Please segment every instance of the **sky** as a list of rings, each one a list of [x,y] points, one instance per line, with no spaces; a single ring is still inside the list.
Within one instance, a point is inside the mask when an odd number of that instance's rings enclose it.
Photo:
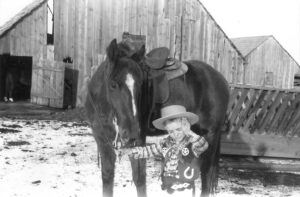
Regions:
[[[300,0],[200,0],[229,38],[253,36],[273,35],[279,42],[292,56],[300,64]]]
[[[229,38],[252,36],[273,35],[280,43],[292,56],[300,64],[300,0],[200,0],[223,30]],[[12,17],[33,0],[0,0],[0,26],[1,26]]]

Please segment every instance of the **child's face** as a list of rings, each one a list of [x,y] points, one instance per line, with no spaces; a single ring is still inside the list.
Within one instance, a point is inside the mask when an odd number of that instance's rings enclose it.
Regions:
[[[179,142],[186,136],[184,127],[182,123],[182,119],[181,118],[177,118],[175,119],[167,120],[165,123],[165,127],[169,134],[176,142]]]

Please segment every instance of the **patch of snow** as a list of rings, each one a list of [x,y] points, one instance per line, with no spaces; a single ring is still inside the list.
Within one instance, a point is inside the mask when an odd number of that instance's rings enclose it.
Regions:
[[[57,120],[46,121],[11,119],[0,118],[0,128],[9,128],[7,126],[18,125],[22,128],[14,128],[22,132],[16,133],[0,133],[0,196],[3,197],[49,197],[95,197],[101,196],[102,192],[101,170],[97,166],[97,147],[90,128],[86,126],[79,126],[74,123],[57,121]],[[280,196],[284,195],[295,196],[300,196],[300,187],[274,186],[264,186],[259,179],[242,180],[237,178],[227,178],[222,176],[219,180],[219,184],[217,197],[258,196]],[[116,162],[116,171],[114,188],[115,196],[136,196],[136,190],[132,180],[130,162],[125,156]],[[147,189],[149,197],[156,196],[170,196],[175,197],[175,194],[170,195],[161,190],[160,173],[160,162],[153,159],[147,159]],[[9,141],[27,141],[29,145],[13,146],[8,146]],[[147,143],[159,141],[163,136],[158,137],[147,137]],[[200,196],[200,179],[196,183],[196,196]],[[190,194],[178,193],[178,196],[183,196],[187,197]],[[240,194],[231,188],[247,192]]]

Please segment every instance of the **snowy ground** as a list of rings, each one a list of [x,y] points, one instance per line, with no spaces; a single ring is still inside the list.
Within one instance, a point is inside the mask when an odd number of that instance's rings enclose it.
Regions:
[[[96,145],[92,136],[90,128],[84,124],[77,122],[64,122],[53,120],[28,120],[0,118],[0,196],[3,197],[49,197],[97,197],[101,196],[101,174],[100,170],[97,166]],[[267,176],[259,172],[252,172],[222,169],[220,174],[218,191],[217,196],[268,196],[272,197],[281,196],[300,196],[300,183],[298,175],[286,177],[289,182],[288,184],[271,181],[279,176]],[[131,180],[131,174],[129,161],[125,156],[117,164],[115,182],[115,196],[136,196],[135,189]],[[160,166],[159,162],[152,159],[147,160],[147,183],[148,196],[170,196],[160,190],[160,185],[159,174]],[[200,192],[197,188],[195,196],[199,196]],[[197,181],[197,186],[201,183]],[[147,140],[154,140],[150,138]]]

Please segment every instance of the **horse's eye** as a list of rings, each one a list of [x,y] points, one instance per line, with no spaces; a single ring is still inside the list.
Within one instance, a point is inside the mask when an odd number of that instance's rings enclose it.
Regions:
[[[115,89],[119,86],[118,85],[115,81],[111,81],[110,86],[111,89]]]

